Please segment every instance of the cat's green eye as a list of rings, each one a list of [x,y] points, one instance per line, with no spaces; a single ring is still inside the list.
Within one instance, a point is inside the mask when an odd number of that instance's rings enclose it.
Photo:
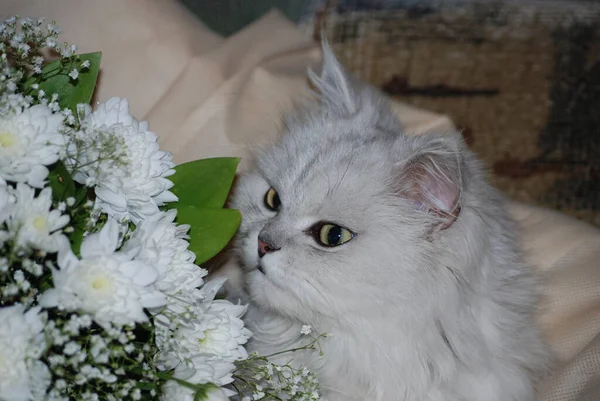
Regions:
[[[264,199],[265,206],[269,209],[273,211],[278,211],[281,205],[281,202],[279,196],[275,190],[275,189],[271,187],[267,192]]]
[[[349,241],[355,237],[355,234],[345,228],[335,224],[329,223],[321,223],[313,230],[314,236],[318,243],[324,246],[329,247],[333,247],[341,245]]]

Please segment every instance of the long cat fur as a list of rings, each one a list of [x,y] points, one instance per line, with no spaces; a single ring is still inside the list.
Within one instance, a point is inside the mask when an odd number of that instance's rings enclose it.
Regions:
[[[320,342],[324,357],[313,351],[282,355],[280,360],[310,367],[317,375],[328,401],[533,401],[536,382],[546,370],[551,357],[534,322],[539,288],[530,267],[524,264],[517,243],[517,233],[501,195],[487,183],[482,165],[456,132],[407,135],[379,91],[347,75],[325,42],[322,74],[309,74],[322,99],[318,106],[302,110],[287,119],[282,140],[257,154],[255,166],[240,178],[231,205],[241,211],[243,218],[229,271],[243,280],[232,280],[228,287],[232,297],[244,297],[250,303],[246,321],[254,334],[248,348],[267,354],[306,344],[307,338],[299,333],[303,323],[312,326],[314,333],[331,333]],[[306,230],[318,221],[332,221],[355,232],[355,239],[332,249],[319,246]],[[263,202],[269,187],[276,188],[282,203],[279,212],[270,211]],[[259,258],[257,248],[259,234],[279,250]]]

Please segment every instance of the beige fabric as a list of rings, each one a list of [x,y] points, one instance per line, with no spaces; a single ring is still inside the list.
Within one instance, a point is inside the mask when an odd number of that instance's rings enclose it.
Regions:
[[[279,131],[282,112],[293,106],[293,101],[308,94],[304,74],[308,66],[318,67],[320,55],[318,49],[290,23],[276,13],[271,13],[231,38],[223,39],[208,30],[174,0],[0,0],[2,17],[18,14],[24,16],[43,16],[57,20],[64,30],[63,39],[77,43],[82,51],[103,51],[102,79],[96,100],[102,101],[111,96],[127,97],[136,116],[150,121],[151,128],[160,135],[163,147],[173,152],[177,163],[204,157],[237,155],[245,158],[241,168],[247,168],[249,150],[276,137]],[[553,376],[546,381],[539,397],[539,401],[600,401],[600,231],[555,212],[523,204],[512,204],[512,211],[523,229],[523,244],[528,261],[545,277],[544,291],[545,295],[540,318],[548,338],[561,361]],[[396,110],[411,132],[453,129],[449,118],[396,103]]]

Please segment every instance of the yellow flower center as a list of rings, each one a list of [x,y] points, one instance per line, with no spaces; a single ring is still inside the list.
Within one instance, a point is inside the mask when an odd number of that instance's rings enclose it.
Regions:
[[[0,135],[0,147],[7,148],[8,148],[16,144],[17,142],[15,135],[9,132],[1,132]]]
[[[209,331],[211,330],[207,330],[203,332],[204,336],[204,337],[198,340],[199,345],[202,346],[206,345],[209,341]]]
[[[34,218],[32,223],[34,228],[41,231],[47,229],[47,221],[44,217],[40,216]]]
[[[91,284],[93,289],[97,291],[99,291],[106,290],[109,286],[110,288],[110,282],[105,276],[101,276],[94,279]]]

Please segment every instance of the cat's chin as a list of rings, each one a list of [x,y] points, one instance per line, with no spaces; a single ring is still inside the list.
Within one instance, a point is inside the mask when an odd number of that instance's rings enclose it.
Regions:
[[[253,302],[258,306],[270,310],[286,315],[298,305],[298,300],[291,296],[290,289],[278,282],[276,278],[270,276],[268,271],[263,268],[263,273],[258,268],[246,273],[246,285],[248,293]]]
[[[274,293],[277,294],[284,290],[268,276],[264,267],[259,265],[254,269],[246,273],[246,283],[248,292],[253,300],[259,301],[263,304],[263,300],[269,300]]]

